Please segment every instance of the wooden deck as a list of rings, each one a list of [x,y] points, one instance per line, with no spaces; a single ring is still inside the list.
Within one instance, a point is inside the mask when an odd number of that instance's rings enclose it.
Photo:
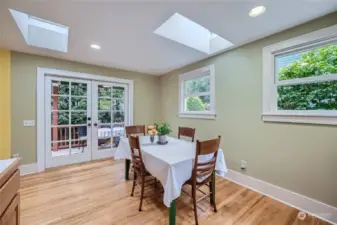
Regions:
[[[132,181],[124,181],[124,165],[123,161],[104,160],[58,168],[39,174],[25,176],[21,178],[21,225],[129,225],[137,225],[141,224],[154,225],[168,224],[168,209],[163,205],[161,191],[152,187],[146,188],[146,195],[150,197],[144,199],[143,211],[138,213],[139,191],[136,187],[135,197],[130,197]],[[199,224],[216,225],[324,225],[329,224],[308,215],[304,221],[297,218],[298,210],[224,179],[218,178],[217,183],[216,201],[218,208],[218,213],[213,212],[208,200],[200,201],[199,206]],[[183,193],[177,201],[177,225],[194,224],[194,216],[190,197]],[[189,191],[188,187],[184,187],[184,191]]]

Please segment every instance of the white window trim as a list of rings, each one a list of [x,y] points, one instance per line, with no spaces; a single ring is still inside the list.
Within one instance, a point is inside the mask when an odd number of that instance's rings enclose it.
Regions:
[[[213,64],[179,75],[179,112],[178,114],[180,118],[187,118],[210,119],[215,119],[216,115],[215,110],[215,68],[214,64]],[[210,95],[210,111],[204,112],[186,112],[182,109],[184,109],[184,98],[190,96],[202,96],[204,95]],[[184,85],[186,80],[194,79],[200,77],[206,76],[207,75],[211,76],[210,77],[210,91],[208,92],[199,93],[195,93],[191,95],[185,95],[184,93],[185,89]]]
[[[289,40],[265,47],[263,50],[263,99],[262,120],[270,122],[306,123],[313,124],[320,124],[337,125],[337,112],[331,112],[323,110],[322,111],[318,110],[307,111],[301,110],[277,110],[277,85],[299,84],[310,83],[326,80],[326,81],[333,80],[337,80],[337,74],[328,75],[320,77],[311,77],[301,78],[294,80],[277,81],[275,77],[275,58],[277,55],[305,49],[309,47],[332,42],[337,40],[337,25],[336,25],[306,34]]]

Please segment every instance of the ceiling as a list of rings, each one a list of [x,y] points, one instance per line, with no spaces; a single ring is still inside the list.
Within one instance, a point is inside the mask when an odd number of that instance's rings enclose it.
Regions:
[[[337,0],[219,0],[215,1],[209,0],[186,0],[182,1],[174,0],[133,1],[83,0],[0,0],[0,48],[5,48],[17,51],[47,56],[98,65],[158,75],[211,56],[153,34],[154,30],[176,12],[194,21],[235,44],[235,47],[248,43],[324,15],[337,10]],[[70,27],[68,53],[64,53],[28,46],[25,42],[20,32],[8,10],[10,8]],[[264,15],[254,18],[249,17],[248,13],[251,8],[259,5],[265,5],[267,9]],[[101,50],[95,51],[90,48],[91,43],[101,44]]]

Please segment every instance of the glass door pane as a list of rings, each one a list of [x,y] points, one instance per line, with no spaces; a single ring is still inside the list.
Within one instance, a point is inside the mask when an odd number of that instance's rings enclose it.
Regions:
[[[51,85],[51,90],[52,90],[50,98],[51,102],[51,144],[52,158],[70,154],[70,134],[69,130],[70,118],[70,108],[69,104],[70,94],[69,90],[70,88],[70,82],[64,81],[52,80]]]
[[[90,150],[88,149],[89,137],[91,138],[90,132],[87,130],[90,129],[88,118],[90,118],[90,112],[91,108],[89,100],[90,94],[90,90],[89,81],[81,81],[64,78],[49,77],[46,78],[47,90],[46,97],[49,102],[47,105],[46,113],[50,115],[47,119],[47,130],[50,129],[50,137],[48,134],[46,138],[46,143],[49,143],[46,150],[51,152],[46,154],[50,156],[50,158],[47,162],[47,167],[50,167],[69,164],[82,161],[88,161],[90,158]]]
[[[111,143],[112,132],[111,128],[112,114],[111,110],[112,92],[112,87],[108,85],[98,85],[98,118],[98,122],[96,134],[98,138],[97,141],[98,150],[110,150],[112,141]]]
[[[118,147],[119,142],[121,137],[125,136],[125,109],[124,105],[125,101],[125,87],[114,86],[113,89],[112,93],[113,91],[112,97],[113,95],[112,103],[112,107],[113,125],[112,123],[113,129],[113,147]]]
[[[111,157],[114,153],[114,149],[118,146],[121,136],[125,136],[125,95],[126,87],[121,85],[116,85],[112,83],[102,82],[95,82],[93,85],[93,93],[96,93],[96,96],[93,96],[94,101],[93,102],[93,119],[97,121],[97,126],[94,127],[93,134],[95,137],[93,141],[96,146],[93,147],[93,154],[94,158],[98,158]]]

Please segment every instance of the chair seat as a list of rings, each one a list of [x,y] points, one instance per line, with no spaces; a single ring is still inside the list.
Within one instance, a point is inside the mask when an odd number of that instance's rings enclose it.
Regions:
[[[205,181],[205,180],[211,176],[211,174],[210,174],[206,176],[197,176],[197,183],[201,183]]]
[[[206,183],[210,181],[211,179],[211,175],[213,174],[210,174],[206,176],[197,176],[197,185],[201,185]],[[192,184],[192,176],[190,179],[185,182],[185,184],[193,185]]]
[[[136,173],[141,174],[141,170],[139,168],[133,167],[132,168]],[[145,172],[145,176],[152,176],[145,168],[144,170]]]

